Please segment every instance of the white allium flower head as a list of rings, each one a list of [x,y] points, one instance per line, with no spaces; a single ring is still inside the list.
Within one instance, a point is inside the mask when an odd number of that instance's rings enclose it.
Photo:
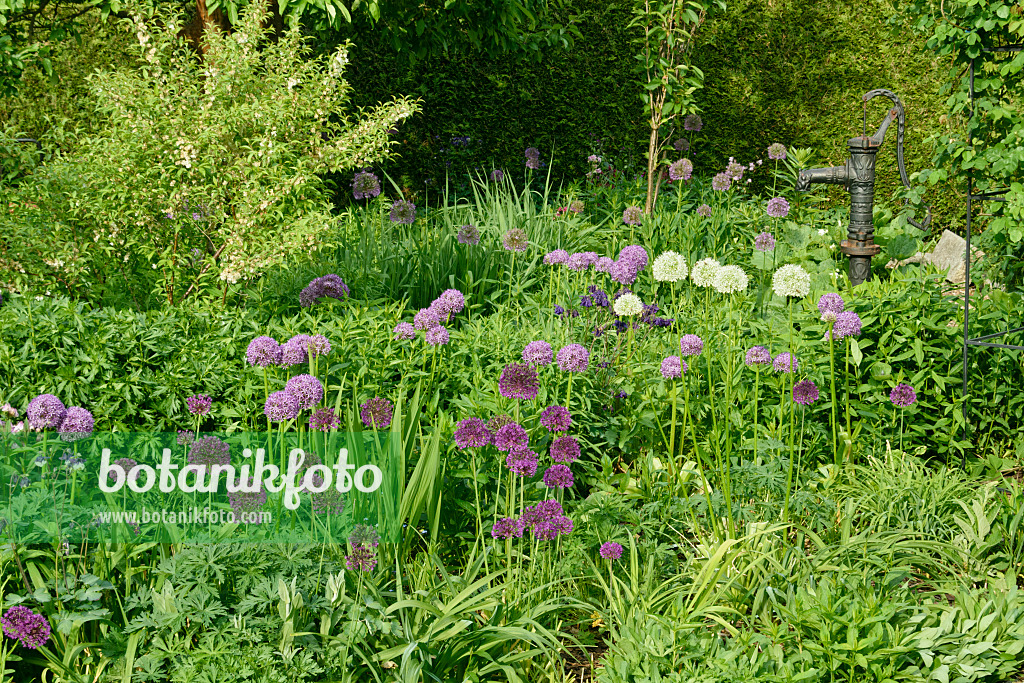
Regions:
[[[715,276],[721,266],[719,262],[712,258],[705,258],[695,263],[691,272],[691,279],[696,286],[705,288],[713,286]]]
[[[773,276],[772,286],[775,293],[782,297],[792,297],[801,298],[807,296],[810,290],[810,276],[808,272],[798,265],[791,264],[783,266],[776,271]]]
[[[673,251],[666,251],[657,257],[653,264],[652,269],[655,280],[662,282],[675,282],[686,279],[688,270],[685,259],[683,256]]]
[[[747,275],[739,266],[733,265],[729,265],[720,267],[715,276],[713,284],[714,288],[720,293],[727,294],[745,291],[748,285],[749,280]]]
[[[631,293],[627,293],[616,299],[613,305],[613,309],[616,314],[620,316],[631,316],[640,314],[643,310],[643,305],[639,297]]]

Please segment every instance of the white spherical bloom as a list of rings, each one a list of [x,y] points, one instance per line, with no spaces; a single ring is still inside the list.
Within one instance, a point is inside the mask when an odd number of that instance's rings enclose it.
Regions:
[[[631,316],[640,314],[643,310],[643,305],[639,297],[634,294],[628,293],[617,298],[613,305],[613,309],[616,314],[620,316]]]
[[[727,294],[745,291],[748,285],[749,280],[747,275],[739,266],[733,265],[728,265],[720,268],[716,273],[713,284],[714,288],[720,293]]]
[[[655,280],[663,282],[675,282],[683,280],[687,277],[687,266],[683,256],[673,251],[666,251],[656,258],[653,264],[652,269]]]
[[[800,266],[791,264],[779,268],[773,276],[772,286],[775,293],[782,297],[792,297],[801,298],[807,296],[810,290],[810,274]]]
[[[696,286],[705,288],[713,286],[715,276],[721,266],[719,262],[712,258],[705,258],[695,263],[691,272],[691,279]]]

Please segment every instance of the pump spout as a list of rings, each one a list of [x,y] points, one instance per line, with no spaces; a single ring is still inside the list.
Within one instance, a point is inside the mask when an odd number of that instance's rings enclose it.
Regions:
[[[808,191],[812,183],[825,184],[841,185],[848,188],[850,176],[849,164],[842,166],[838,166],[814,169],[805,169],[800,171],[798,175],[796,187],[797,191]]]

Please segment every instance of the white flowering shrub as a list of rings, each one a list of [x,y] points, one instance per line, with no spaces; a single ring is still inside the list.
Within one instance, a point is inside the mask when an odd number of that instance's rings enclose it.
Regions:
[[[135,287],[155,288],[161,298],[174,304],[189,295],[255,277],[295,252],[307,252],[321,247],[333,223],[327,174],[370,165],[390,155],[389,130],[419,108],[413,100],[396,99],[365,113],[351,111],[344,74],[348,61],[347,44],[328,57],[314,59],[298,29],[285,32],[277,42],[268,39],[266,3],[252,3],[230,34],[207,30],[202,60],[178,35],[183,18],[162,12],[148,14],[138,7],[128,8],[134,19],[126,22],[136,39],[139,68],[95,74],[90,81],[97,111],[106,120],[98,135],[85,140],[78,155],[49,164],[22,198],[21,210],[43,212],[41,216],[12,215],[12,231],[47,224],[47,245],[36,251],[60,257],[44,264],[28,249],[17,250],[18,236],[8,242],[0,257],[0,281],[51,280],[75,293],[90,273],[98,280],[123,277]]]

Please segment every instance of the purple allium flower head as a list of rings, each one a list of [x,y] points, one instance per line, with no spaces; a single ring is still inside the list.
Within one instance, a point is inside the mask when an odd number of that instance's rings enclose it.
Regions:
[[[209,414],[212,404],[212,398],[207,395],[197,394],[187,398],[186,401],[189,413],[193,415],[204,416]]]
[[[557,354],[556,359],[560,370],[570,372],[583,372],[588,368],[589,362],[589,352],[584,346],[577,344],[570,344],[561,348]]]
[[[838,319],[838,315],[844,311],[845,303],[841,296],[836,293],[826,293],[820,297],[817,306],[823,320],[829,322],[834,322]]]
[[[432,303],[431,307],[443,314],[450,316],[454,314],[459,313],[465,308],[465,298],[461,291],[454,289],[447,289]]]
[[[689,114],[684,119],[684,130],[692,132],[700,132],[703,127],[703,122],[700,116],[696,114]]]
[[[569,466],[562,464],[555,464],[548,468],[543,475],[543,482],[549,488],[572,488],[574,481],[573,476]]]
[[[686,334],[681,337],[680,342],[681,356],[686,357],[698,355],[702,353],[704,345],[703,341],[698,335],[690,334]]]
[[[768,348],[762,346],[755,346],[746,351],[745,362],[748,367],[756,367],[771,365],[773,360]]]
[[[511,450],[506,457],[506,465],[512,473],[522,477],[531,477],[535,475],[538,467],[539,461],[537,454],[525,447],[518,447]]]
[[[293,395],[286,391],[278,391],[270,394],[265,403],[264,412],[269,421],[282,421],[295,418],[299,411],[299,406],[298,399]]]
[[[768,157],[772,160],[786,160],[786,147],[780,143],[772,143],[768,148]]]
[[[715,175],[712,180],[712,189],[716,191],[728,191],[732,182],[732,177],[726,172],[722,172]]]
[[[354,547],[367,547],[378,548],[380,539],[379,534],[376,528],[370,525],[364,524],[356,524],[353,529],[348,538],[348,542]]]
[[[427,330],[440,324],[441,320],[441,316],[440,311],[433,307],[427,307],[419,310],[414,316],[413,328],[417,330]]]
[[[615,262],[614,260],[609,257],[600,257],[597,261],[594,266],[595,271],[610,274]]]
[[[754,249],[760,252],[765,252],[773,250],[775,248],[776,242],[775,238],[768,232],[761,232],[755,237],[754,244]]]
[[[480,237],[479,231],[474,224],[468,224],[460,227],[457,234],[457,241],[461,244],[466,244],[475,245],[479,243]]]
[[[775,197],[768,201],[767,206],[767,213],[770,217],[777,218],[782,218],[788,215],[790,207],[788,201],[783,197]]]
[[[303,308],[309,307],[323,299],[330,298],[341,300],[349,296],[350,290],[337,274],[329,274],[314,279],[301,291],[299,296],[300,304]]]
[[[680,378],[684,371],[685,362],[678,356],[670,356],[663,359],[661,366],[661,374],[666,379],[673,379]]]
[[[290,339],[282,346],[281,361],[281,365],[287,367],[301,364],[308,361],[310,336],[305,334],[297,334]]]
[[[605,542],[600,547],[599,554],[603,559],[612,560],[617,560],[621,558],[623,551],[623,547],[621,544],[613,542]]]
[[[449,341],[449,334],[447,329],[442,326],[439,325],[432,327],[425,332],[425,340],[430,346],[446,345]]]
[[[534,535],[537,539],[544,540],[554,540],[561,535],[567,535],[572,532],[574,525],[572,521],[568,516],[560,515],[539,522],[534,525],[532,529]]]
[[[530,147],[525,150],[525,156],[526,158],[525,165],[527,169],[536,170],[540,168],[540,153],[538,149],[533,147]]]
[[[499,380],[499,392],[503,397],[521,400],[532,400],[536,398],[539,388],[539,379],[536,371],[531,365],[525,364],[511,363],[504,368]]]
[[[28,405],[26,411],[26,416],[33,429],[58,428],[66,415],[67,410],[63,403],[55,396],[51,394],[41,394],[33,399]]]
[[[186,446],[191,445],[195,439],[195,433],[190,430],[179,430],[177,434],[177,445]]]
[[[72,442],[85,438],[93,432],[94,426],[94,418],[91,412],[81,407],[73,406],[67,409],[66,414],[58,430],[60,439],[66,442]]]
[[[792,391],[793,400],[802,405],[810,405],[819,399],[819,390],[815,383],[811,380],[803,380],[795,384]]]
[[[108,481],[113,481],[118,479],[117,475],[114,471],[115,467],[125,474],[122,479],[121,477],[122,482],[127,482],[129,478],[129,473],[138,465],[137,461],[131,458],[119,458],[113,462],[107,476]],[[137,478],[138,474],[137,472],[134,478]]]
[[[491,180],[499,183],[503,181],[504,175],[503,171],[499,169],[494,169],[489,176]]]
[[[690,147],[690,143],[688,139],[684,138],[678,138],[673,144],[673,148],[678,152],[684,152],[689,151]]]
[[[613,280],[623,285],[630,285],[634,283],[637,277],[638,272],[634,267],[632,263],[620,259],[613,262],[610,270],[610,274]]]
[[[376,175],[370,172],[359,172],[355,174],[352,184],[353,194],[354,199],[365,199],[377,197],[381,192],[380,182]]]
[[[17,605],[10,608],[0,619],[0,624],[4,633],[9,637],[15,640],[28,649],[37,649],[48,643],[51,633],[51,626],[46,616],[34,612],[30,609],[22,605]]]
[[[893,404],[898,407],[908,407],[914,404],[917,400],[917,396],[915,390],[909,385],[902,383],[892,389],[890,393],[890,399]]]
[[[584,253],[575,253],[570,255],[566,261],[566,265],[569,270],[576,272],[586,271],[590,265],[588,254]]]
[[[336,429],[340,426],[340,420],[332,408],[320,408],[313,413],[309,419],[309,427],[311,431],[318,431],[325,432]]]
[[[697,214],[703,217],[710,217],[712,212],[710,205],[706,204],[701,204],[697,209]]]
[[[281,361],[282,349],[280,344],[274,339],[268,336],[258,336],[251,341],[247,348],[246,355],[246,359],[249,364],[253,366],[265,367],[278,365]]]
[[[345,556],[346,566],[350,571],[354,571],[369,572],[373,571],[377,564],[377,552],[372,548],[364,546],[359,546],[354,548],[351,554]]]
[[[493,538],[504,540],[513,537],[522,537],[522,530],[514,519],[506,517],[498,520],[493,524],[491,534]]]
[[[546,265],[565,264],[569,258],[569,254],[566,250],[560,249],[556,249],[545,255],[544,262]]]
[[[669,167],[668,176],[673,181],[680,181],[678,180],[688,181],[692,177],[693,165],[689,159],[684,158],[672,163]]]
[[[486,423],[486,427],[490,431],[492,435],[497,433],[497,432],[501,427],[514,422],[514,419],[510,416],[506,414],[498,414],[489,419]]]
[[[491,444],[493,436],[484,421],[479,418],[472,417],[462,420],[458,423],[454,432],[454,439],[459,448],[480,448]]]
[[[744,172],[744,165],[738,162],[733,158],[731,156],[724,173],[727,174],[731,180],[739,182],[743,178]]]
[[[577,460],[580,456],[581,450],[579,444],[575,438],[567,435],[555,439],[551,444],[549,452],[553,461],[558,463],[569,464]]]
[[[572,420],[571,415],[567,408],[557,405],[553,405],[546,408],[542,413],[540,417],[540,424],[553,432],[562,432],[567,431],[572,424]]]
[[[644,269],[649,261],[649,257],[647,251],[641,245],[630,245],[623,248],[620,252],[618,260],[628,263],[638,272]]]
[[[639,206],[628,206],[623,213],[623,222],[627,225],[641,225],[641,217],[642,211]]]
[[[859,336],[861,332],[862,322],[857,313],[850,311],[844,311],[837,314],[835,322],[832,329],[836,339],[839,340],[849,336]]]
[[[519,424],[514,422],[510,422],[497,429],[494,438],[494,445],[499,451],[508,452],[520,448],[528,447],[529,437],[525,429]]]
[[[584,209],[584,204],[582,200],[577,199],[570,202],[567,208],[567,210],[573,213],[577,214],[581,213]]]
[[[386,399],[379,397],[373,397],[360,406],[360,419],[367,428],[386,429],[391,425],[393,415],[391,403]]]
[[[391,222],[395,223],[412,225],[415,221],[416,215],[416,208],[414,203],[404,200],[398,200],[393,203],[391,211],[389,215]]]
[[[395,340],[408,340],[415,339],[416,335],[416,330],[414,326],[407,322],[401,322],[396,325],[393,331]]]
[[[505,234],[502,239],[502,244],[506,250],[516,252],[523,252],[527,250],[529,242],[526,232],[520,228],[511,228]]]
[[[310,355],[314,358],[322,357],[328,355],[333,347],[325,336],[321,334],[317,334],[310,337],[307,348]]]
[[[189,449],[187,461],[191,465],[210,467],[214,465],[228,465],[230,461],[230,445],[215,436],[206,436],[196,439]]]
[[[307,374],[301,374],[292,377],[287,381],[285,390],[293,395],[298,401],[300,410],[313,408],[322,400],[324,393],[324,389],[320,381],[314,376]]]
[[[789,373],[796,372],[799,368],[799,364],[796,358],[788,352],[784,352],[777,355],[773,361],[773,368],[776,373]]]
[[[260,516],[253,514],[262,509],[268,498],[268,492],[260,485],[257,491],[247,491],[241,490],[228,493],[228,501],[237,521],[246,524],[261,522]],[[251,476],[245,483],[249,486],[253,485]]]
[[[541,340],[537,340],[528,343],[524,348],[522,355],[522,359],[527,363],[534,365],[549,365],[553,359],[553,352],[552,348],[548,342]]]

